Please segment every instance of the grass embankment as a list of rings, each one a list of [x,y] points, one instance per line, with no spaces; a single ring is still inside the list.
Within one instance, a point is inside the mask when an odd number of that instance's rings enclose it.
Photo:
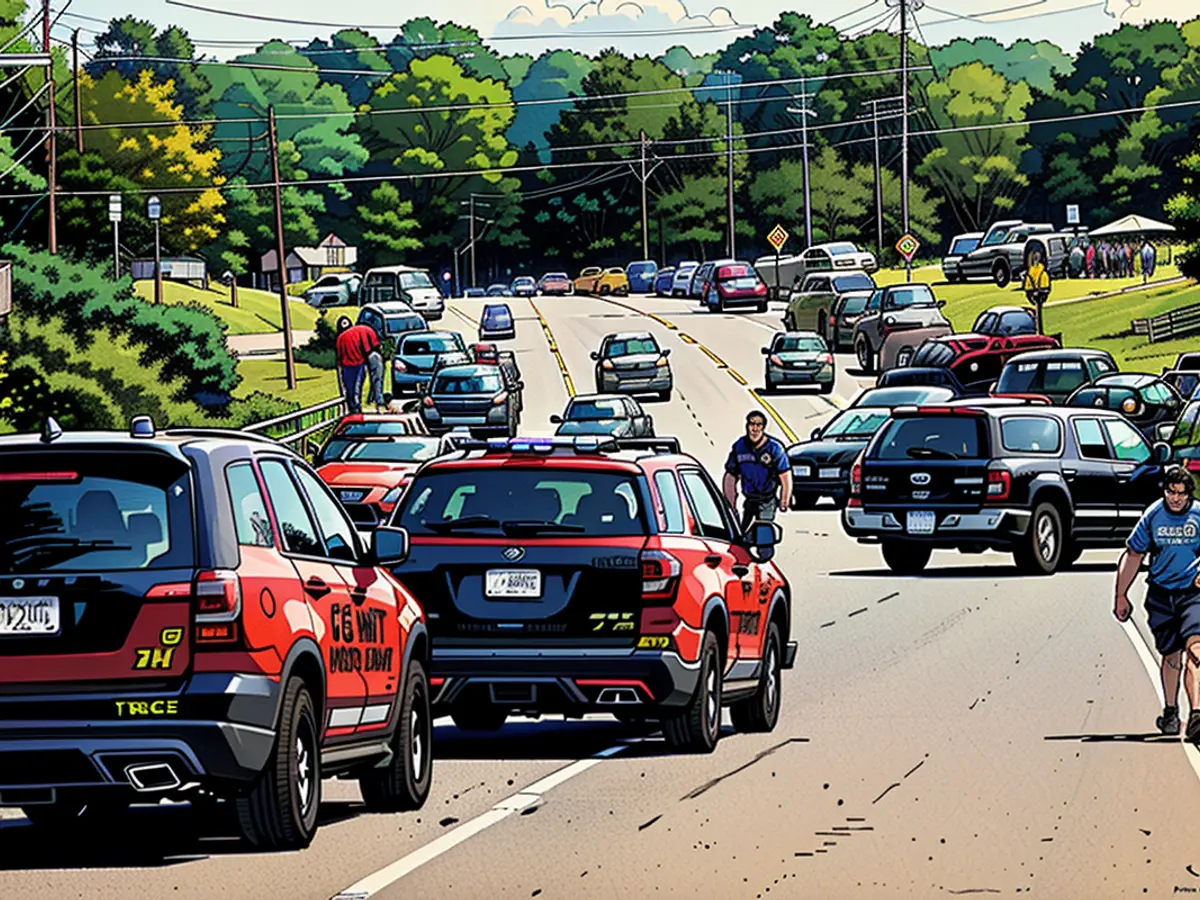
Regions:
[[[339,392],[336,370],[316,368],[297,362],[296,367],[297,387],[293,390],[287,390],[285,362],[280,360],[243,359],[238,362],[238,372],[242,377],[242,382],[234,392],[234,397],[244,397],[257,390],[297,403],[303,408],[336,398]]]
[[[212,281],[208,290],[184,283],[164,281],[163,290],[164,302],[172,304],[196,304],[212,311],[226,324],[230,335],[240,335],[278,332],[283,328],[279,295],[249,288],[238,287],[238,307],[231,306],[229,288]],[[320,313],[301,300],[293,299],[290,303],[290,316],[293,330],[312,330]],[[134,283],[135,293],[151,301],[154,295],[153,281],[144,280]]]

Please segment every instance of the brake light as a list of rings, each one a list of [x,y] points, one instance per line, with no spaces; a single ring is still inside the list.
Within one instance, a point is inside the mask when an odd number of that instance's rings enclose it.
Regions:
[[[79,475],[75,472],[18,472],[16,473],[0,473],[0,482],[73,482],[79,480]]]
[[[433,408],[435,404],[432,395],[426,395],[423,399],[423,405],[428,408]]]
[[[649,607],[642,610],[640,625],[640,633],[644,635],[671,635],[682,620],[673,607]]]
[[[1196,458],[1188,459],[1184,462],[1186,467],[1189,471],[1200,473],[1200,457]]]
[[[502,391],[492,399],[492,405],[498,406],[507,402],[508,394],[506,391]]]
[[[184,597],[190,597],[192,594],[192,584],[186,583],[171,583],[154,585],[144,594],[145,599],[160,599]]]
[[[196,600],[194,616],[195,629],[194,634],[196,643],[229,643],[238,641],[238,624],[242,608],[241,583],[235,572],[225,570],[201,571],[197,577],[194,590]]]
[[[829,318],[829,326],[837,326],[837,317],[832,314]]]
[[[1011,473],[1005,470],[993,470],[988,472],[987,481],[987,497],[989,502],[1008,500],[1011,490]]]
[[[772,354],[769,358],[771,363],[777,366],[783,366],[783,362],[781,358],[778,354]]]
[[[834,365],[834,357],[832,353],[826,353],[822,358],[823,363],[830,365]]]
[[[670,554],[657,550],[645,550],[640,555],[640,562],[642,577],[642,599],[663,599],[673,601],[680,579],[682,568],[680,561]]]
[[[761,296],[767,294],[768,292],[766,285],[762,282],[758,282],[755,286],[754,291],[755,296]]]
[[[862,507],[862,463],[861,458],[856,460],[851,469],[850,486],[850,495],[848,499],[848,506],[853,507]]]

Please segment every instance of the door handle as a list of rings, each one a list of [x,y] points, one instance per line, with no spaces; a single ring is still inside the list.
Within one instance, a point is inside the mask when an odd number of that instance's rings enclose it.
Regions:
[[[706,555],[704,562],[709,566],[715,568],[719,566],[722,561],[722,556],[715,554]],[[734,567],[734,571],[736,572],[737,567]]]
[[[744,565],[734,565],[731,570],[734,575],[739,578],[745,578],[749,572],[749,567]]]
[[[1077,471],[1073,469],[1064,469],[1062,470],[1065,480],[1070,481],[1074,479],[1077,475]]]
[[[312,576],[304,585],[304,591],[315,599],[319,599],[331,593],[331,589],[325,581],[316,576]]]

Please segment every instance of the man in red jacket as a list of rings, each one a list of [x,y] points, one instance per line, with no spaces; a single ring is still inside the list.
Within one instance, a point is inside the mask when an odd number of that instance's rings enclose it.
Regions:
[[[380,343],[375,330],[369,326],[361,324],[353,325],[348,317],[341,317],[337,327],[338,333],[335,346],[337,361],[341,371],[342,385],[347,405],[347,411],[352,414],[361,413],[361,397],[367,358],[371,353],[379,349]]]

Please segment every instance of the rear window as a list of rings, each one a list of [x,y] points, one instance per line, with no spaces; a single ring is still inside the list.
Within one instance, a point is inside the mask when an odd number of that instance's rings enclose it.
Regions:
[[[833,287],[836,292],[841,293],[852,291],[866,291],[875,289],[875,283],[870,276],[863,274],[856,274],[852,275],[838,276],[833,277]],[[863,303],[865,304],[865,297]]]
[[[385,320],[385,326],[387,335],[397,335],[405,332],[422,330],[427,326],[425,321],[420,315],[389,316]]]
[[[1002,444],[1005,450],[1023,453],[1056,453],[1061,449],[1062,439],[1062,430],[1060,422],[1054,418],[1026,416],[1014,416],[1003,419],[1001,423],[1001,434]]]
[[[818,336],[809,337],[805,336],[783,336],[776,339],[773,349],[777,352],[822,352],[828,349],[823,339]]]
[[[430,459],[437,455],[439,443],[438,438],[410,438],[382,436],[363,440],[346,440],[338,438],[332,439],[322,453],[321,462],[325,463],[333,461],[352,462],[417,462]]]
[[[827,246],[825,249],[832,255],[837,256],[854,254],[860,252],[854,244],[850,243],[836,243]]]
[[[655,340],[651,337],[625,340],[616,340],[611,343],[608,350],[608,355],[612,357],[629,355],[659,353],[659,348]]]
[[[76,571],[111,571],[191,567],[195,563],[191,524],[191,487],[186,465],[159,454],[127,452],[86,454],[6,452],[0,462],[0,575]]]
[[[499,373],[485,373],[487,374],[467,375],[452,374],[438,376],[432,393],[441,394],[461,395],[470,394],[493,394],[502,391],[502,381]]]
[[[624,418],[626,414],[622,400],[612,400],[596,400],[576,401],[572,402],[567,412],[566,418],[572,420],[598,420],[620,418]]]
[[[399,299],[395,275],[391,273],[369,274],[361,290],[363,303],[375,303],[386,302]]]
[[[657,271],[656,264],[652,262],[640,262],[630,264],[625,273],[630,277],[652,274]]]
[[[463,350],[464,346],[460,337],[456,334],[450,335],[435,335],[405,338],[401,351],[406,354],[417,355],[425,355]]]
[[[399,275],[400,286],[405,289],[427,289],[434,288],[434,285],[426,272],[406,272]]]
[[[914,306],[927,306],[936,305],[936,300],[932,292],[926,285],[914,286],[894,289],[888,296],[888,302],[892,308],[904,308]]]
[[[756,273],[749,266],[743,265],[730,265],[719,267],[717,271],[717,278],[722,281],[731,279],[750,278],[755,278]]]
[[[567,273],[556,272],[547,274],[544,278],[544,280],[549,281],[553,280],[564,281],[569,280]]]
[[[937,368],[949,366],[954,360],[956,356],[955,352],[951,347],[944,343],[933,341],[928,341],[919,346],[912,359],[910,365],[914,367],[932,367]]]
[[[1044,392],[1060,394],[1072,392],[1088,380],[1081,360],[1053,360],[1037,362],[1022,362],[1014,360],[1005,367],[996,386],[996,393],[1039,393]]]
[[[428,473],[415,481],[393,521],[414,535],[476,534],[515,537],[545,535],[630,536],[647,534],[641,487],[633,476],[615,473],[561,470],[503,468],[499,469],[462,469]]]
[[[981,418],[974,416],[946,414],[895,419],[881,433],[874,456],[879,459],[892,460],[921,459],[975,459],[981,457],[981,448],[985,447]]]
[[[378,435],[390,435],[394,436],[412,434],[413,426],[410,422],[398,421],[368,421],[344,424],[337,432],[336,437],[362,437]]]
[[[841,315],[855,315],[864,311],[866,307],[869,297],[863,296],[858,296],[854,297],[849,297],[844,300],[841,310]]]

